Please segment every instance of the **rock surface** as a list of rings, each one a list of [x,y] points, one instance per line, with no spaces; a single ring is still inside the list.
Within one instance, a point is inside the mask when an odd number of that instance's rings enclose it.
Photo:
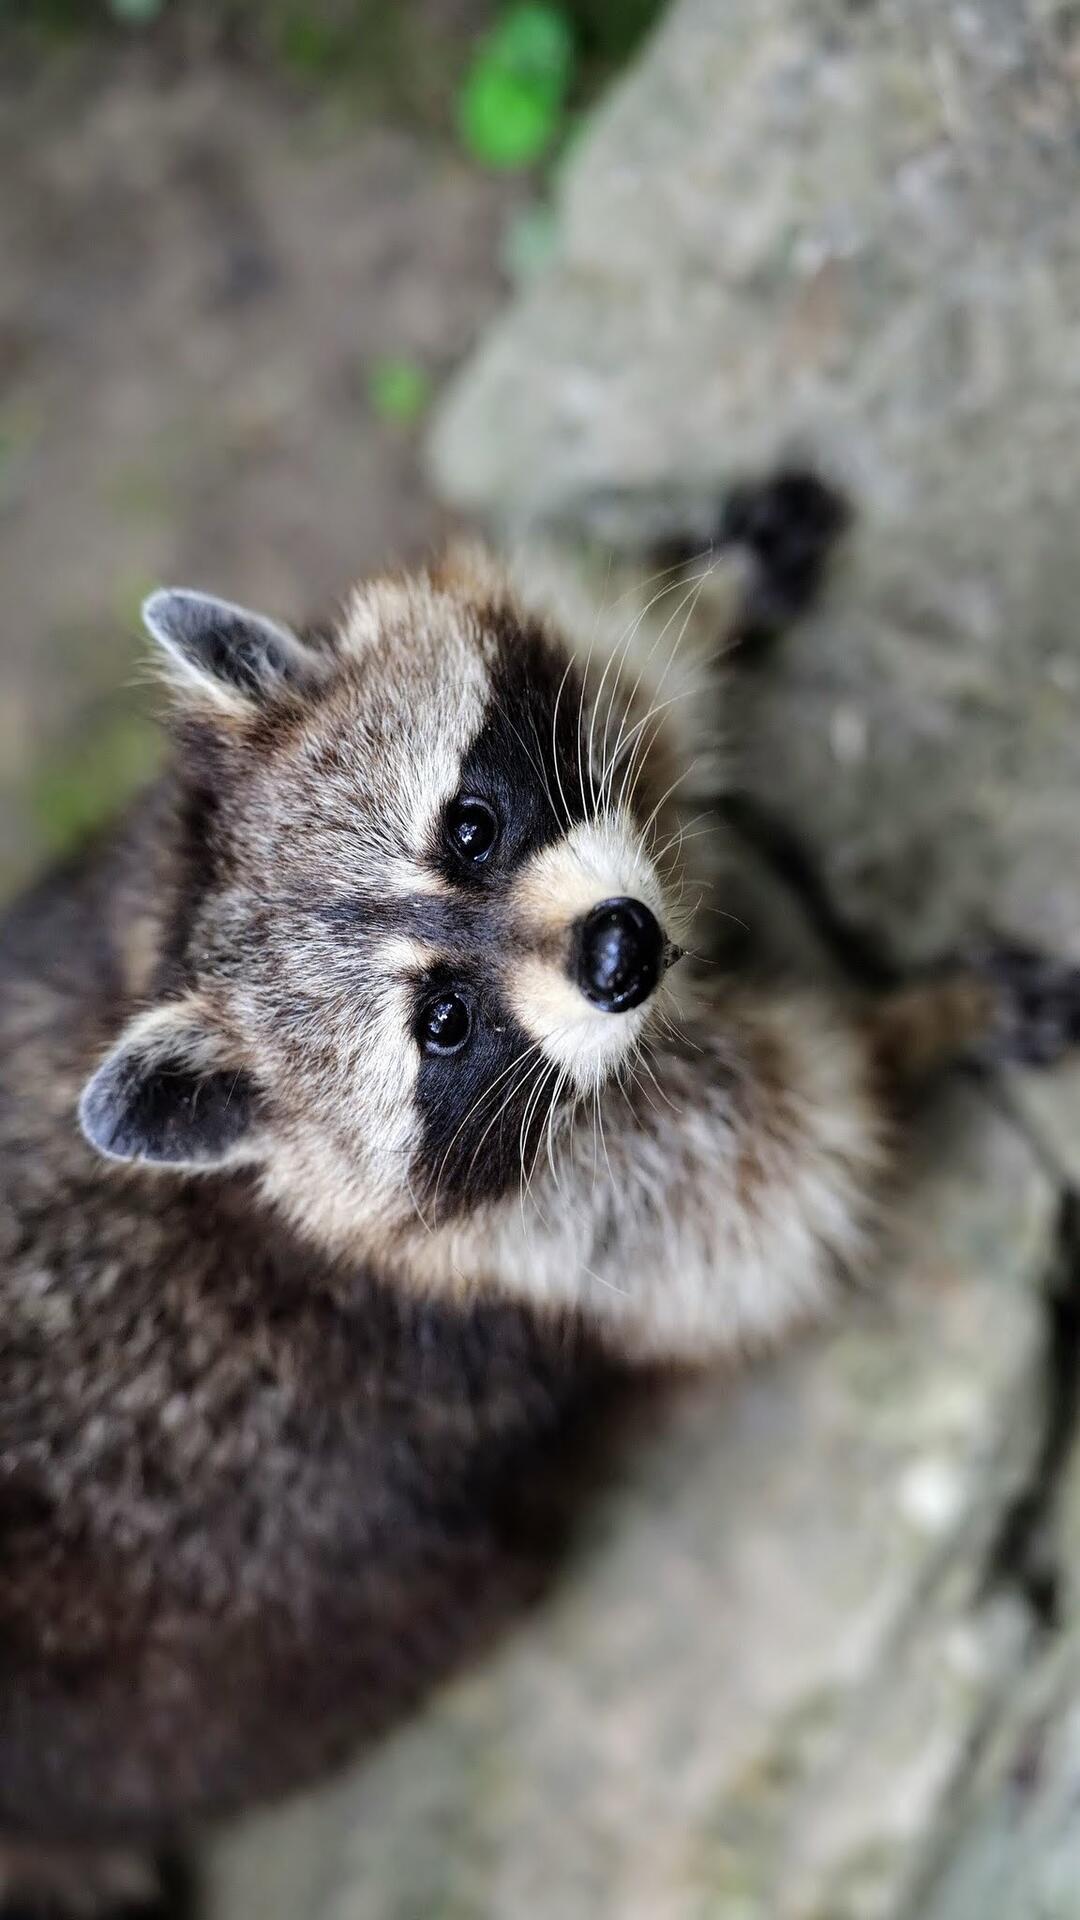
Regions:
[[[1036,1616],[1014,1568],[986,1584],[1007,1511],[1030,1479],[1042,1429],[1043,1327],[1035,1279],[1046,1262],[1054,1200],[1019,1135],[968,1095],[940,1116],[925,1149],[924,1204],[908,1229],[888,1291],[828,1337],[734,1384],[706,1380],[676,1396],[598,1507],[555,1597],[484,1667],[450,1687],[418,1720],[331,1792],[248,1826],[219,1846],[212,1862],[213,1916],[232,1920],[511,1920],[526,1912],[540,1920],[762,1920],[841,1920],[908,1913],[936,1864],[940,1809],[967,1794],[1037,1644]]]
[[[434,437],[433,470],[449,497],[512,541],[544,528],[591,534],[639,550],[672,531],[705,539],[727,487],[793,457],[841,480],[860,511],[845,578],[760,686],[739,724],[753,780],[809,820],[838,891],[912,951],[933,952],[987,917],[1080,953],[1080,874],[1074,807],[1080,770],[1080,242],[1080,24],[1062,0],[897,0],[870,6],[827,0],[683,0],[578,155],[565,183],[557,255],[551,271],[493,332],[460,381]]]
[[[432,456],[444,492],[513,545],[550,537],[572,598],[604,542],[638,556],[672,533],[705,542],[729,486],[794,458],[839,479],[861,518],[825,606],[733,695],[731,730],[744,780],[804,826],[838,897],[909,955],[938,953],[989,921],[1080,956],[1080,543],[1073,525],[1080,501],[1080,25],[1065,0],[679,0],[642,62],[596,123],[565,178],[556,260],[469,365],[440,421]],[[602,1501],[556,1595],[480,1670],[456,1683],[366,1765],[325,1794],[222,1840],[209,1862],[213,1920],[905,1920],[1064,1920],[1079,1913],[1080,1477],[1070,1465],[1077,1277],[1055,1248],[1064,1165],[1080,1177],[1080,1074],[1003,1090],[1040,1131],[1042,1159],[1013,1118],[970,1092],[935,1117],[917,1197],[885,1291],[842,1328],[736,1382],[701,1382],[677,1394]]]

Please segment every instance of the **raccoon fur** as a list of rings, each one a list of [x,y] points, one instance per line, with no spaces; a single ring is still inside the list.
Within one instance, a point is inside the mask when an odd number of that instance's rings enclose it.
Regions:
[[[986,976],[945,975],[879,1002],[757,997],[693,961],[710,873],[686,830],[688,772],[710,751],[716,716],[713,654],[668,607],[576,644],[524,607],[492,561],[475,552],[357,588],[332,626],[309,637],[205,595],[163,590],[144,610],[172,689],[172,757],[158,784],[113,831],[18,901],[0,924],[0,1883],[88,1910],[118,1889],[108,1863],[315,1776],[379,1729],[531,1587],[530,1491],[577,1417],[628,1363],[703,1361],[760,1344],[821,1311],[868,1258],[892,1170],[896,1089],[1004,1022],[1003,997]]]

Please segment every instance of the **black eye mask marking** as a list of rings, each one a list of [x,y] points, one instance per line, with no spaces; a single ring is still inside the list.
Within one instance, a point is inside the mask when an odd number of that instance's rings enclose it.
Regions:
[[[464,859],[441,821],[431,856],[435,868],[456,887],[485,888],[586,819],[592,811],[591,799],[582,789],[583,762],[579,754],[579,713],[583,683],[576,665],[567,670],[567,656],[537,628],[520,625],[498,612],[491,617],[496,634],[496,653],[485,716],[461,763],[458,794],[487,802],[499,820],[499,839],[489,858],[477,864]]]
[[[485,716],[461,762],[456,791],[435,827],[428,857],[433,870],[448,883],[448,894],[389,899],[365,891],[318,909],[324,924],[347,940],[401,931],[446,955],[446,965],[416,981],[416,1016],[405,1042],[418,1048],[419,1061],[415,1095],[421,1131],[409,1176],[412,1189],[428,1221],[444,1220],[516,1191],[543,1148],[557,1076],[546,1054],[534,1043],[502,1001],[496,981],[509,959],[513,932],[500,913],[501,882],[521,864],[591,816],[593,808],[579,745],[580,673],[543,633],[496,611],[487,622],[497,642]],[[425,1003],[460,989],[469,997],[471,1021],[467,1042],[447,1053],[421,1051],[419,1037]],[[451,831],[456,805],[463,797],[485,803],[498,821],[497,839],[482,859],[465,858]]]
[[[519,1187],[523,1162],[527,1175],[544,1141],[556,1076],[547,1058],[504,1006],[491,982],[441,966],[416,982],[417,1030],[422,1035],[424,1010],[435,1002],[460,992],[470,1003],[471,1025],[467,1043],[451,1054],[421,1052],[415,1097],[421,1122],[421,1137],[410,1172],[410,1183],[430,1224],[451,1218]]]

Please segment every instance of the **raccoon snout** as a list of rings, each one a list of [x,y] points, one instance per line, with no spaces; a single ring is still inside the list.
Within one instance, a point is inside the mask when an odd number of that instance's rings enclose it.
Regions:
[[[574,969],[578,983],[587,1000],[605,1012],[624,1012],[641,1005],[655,990],[665,966],[679,953],[669,945],[654,915],[644,904],[632,898],[622,897],[604,901],[591,910],[577,926],[574,953]]]

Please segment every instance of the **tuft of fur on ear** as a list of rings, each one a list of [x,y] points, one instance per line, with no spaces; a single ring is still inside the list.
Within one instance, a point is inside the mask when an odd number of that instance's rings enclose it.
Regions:
[[[460,594],[475,602],[499,604],[512,601],[515,597],[508,568],[486,546],[472,538],[456,537],[448,541],[441,554],[430,566],[429,576],[435,588]]]
[[[106,1159],[205,1172],[253,1159],[258,1139],[258,1095],[250,1075],[225,1059],[225,1049],[192,995],[136,1017],[84,1087],[77,1114],[86,1140]]]
[[[234,716],[249,713],[286,694],[300,693],[318,684],[326,668],[322,658],[288,628],[236,604],[193,590],[161,587],[143,603],[142,618],[148,632],[164,652],[175,684],[181,691],[200,693]]]

